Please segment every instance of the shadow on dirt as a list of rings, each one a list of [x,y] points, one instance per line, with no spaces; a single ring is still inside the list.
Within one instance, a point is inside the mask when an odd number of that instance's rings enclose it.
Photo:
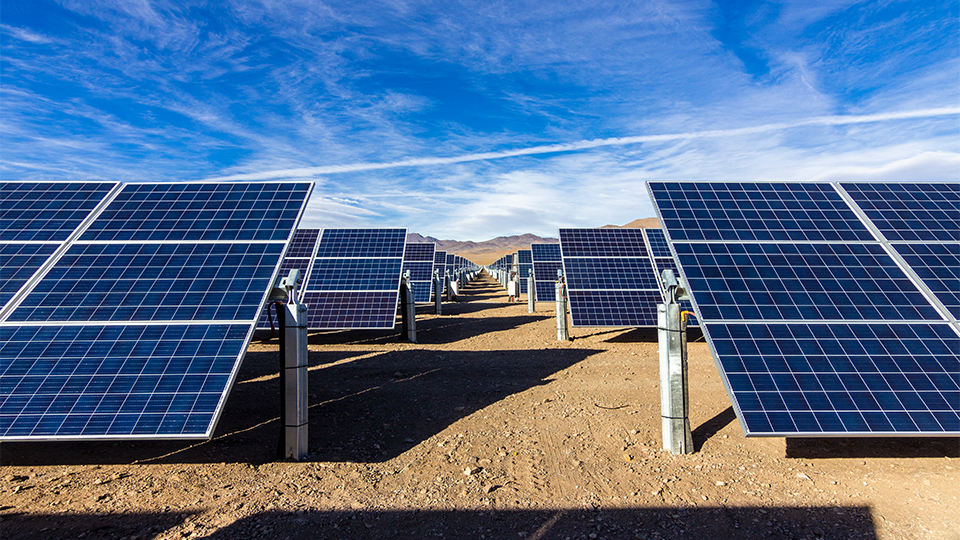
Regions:
[[[453,423],[508,396],[548,382],[549,376],[602,351],[583,349],[553,350],[449,351],[408,349],[388,352],[335,352],[311,351],[309,368],[310,438],[310,461],[380,462],[394,458],[441,431]],[[3,444],[2,461],[3,465],[154,463],[214,463],[225,462],[262,463],[274,461],[279,433],[280,396],[277,352],[252,352],[247,355],[213,438],[208,441],[100,441]]]
[[[0,527],[4,540],[20,540],[35,539],[39,540],[84,538],[89,539],[150,538],[158,537],[166,531],[179,527],[194,514],[178,512],[147,512],[139,513],[39,514],[1,513],[2,521]]]
[[[599,538],[610,540],[684,538],[735,538],[810,539],[823,538],[876,539],[877,535],[869,506],[840,507],[751,507],[705,508],[673,507],[606,509],[514,510],[388,511],[264,511],[239,520],[206,536],[197,536],[190,521],[180,526],[186,516],[165,514],[57,515],[5,516],[5,539],[49,538],[54,526],[57,533],[85,531],[90,538],[117,538],[145,531],[133,530],[138,520],[168,529],[168,534],[213,540],[265,538],[363,540],[374,538],[455,538],[459,540],[521,538],[552,540]],[[99,525],[90,535],[93,523]]]
[[[736,415],[732,407],[731,406],[719,413],[709,420],[693,429],[692,434],[694,449],[697,452],[701,451],[704,443],[729,424],[736,420]]]
[[[955,458],[960,457],[960,438],[956,437],[848,437],[844,438],[786,438],[786,456],[792,458],[822,459],[843,458],[935,458],[944,457]]]

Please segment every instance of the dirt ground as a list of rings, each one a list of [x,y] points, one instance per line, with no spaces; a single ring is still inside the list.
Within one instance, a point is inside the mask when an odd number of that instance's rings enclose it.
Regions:
[[[504,289],[484,274],[438,317],[426,306],[418,311],[418,344],[400,342],[395,332],[353,331],[310,335],[310,458],[302,463],[276,461],[279,408],[277,340],[253,341],[213,440],[197,442],[5,443],[0,446],[0,536],[5,540],[28,538],[210,538],[343,539],[398,538],[519,539],[809,538],[960,539],[960,439],[745,439],[704,341],[690,343],[691,420],[697,452],[677,457],[661,450],[656,334],[648,330],[573,328],[571,342],[557,342],[553,305],[542,304],[530,315],[526,303],[508,304]]]

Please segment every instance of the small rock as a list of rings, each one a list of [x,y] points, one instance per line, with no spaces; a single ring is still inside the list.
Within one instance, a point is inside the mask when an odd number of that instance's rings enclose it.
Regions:
[[[403,441],[407,443],[411,443],[415,442],[414,439],[408,437],[408,438],[403,439],[405,440]]]
[[[795,475],[799,478],[813,481],[812,480],[809,476],[803,473],[798,473]]]
[[[464,474],[468,476],[472,476],[477,474],[482,471],[482,468],[480,467],[471,466],[464,469]]]
[[[400,372],[396,372],[392,375],[395,377],[401,377],[404,375]]]
[[[716,486],[721,487],[726,485],[725,482],[721,481],[714,482]]]
[[[484,488],[485,493],[489,494],[493,492],[499,488],[501,486],[495,485],[489,485]]]

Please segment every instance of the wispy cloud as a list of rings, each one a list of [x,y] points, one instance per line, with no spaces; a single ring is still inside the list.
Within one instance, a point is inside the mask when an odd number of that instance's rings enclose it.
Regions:
[[[468,162],[501,159],[513,157],[579,151],[597,148],[657,142],[750,135],[809,126],[839,126],[913,119],[960,115],[960,107],[943,108],[849,116],[824,116],[784,123],[776,123],[740,128],[656,135],[634,136],[587,140],[549,145],[543,145],[497,152],[485,152],[449,157],[416,158],[385,163],[362,163],[328,166],[285,169],[209,178],[209,180],[230,181],[251,181],[295,177],[302,178],[321,175],[387,169],[392,168],[443,165]]]

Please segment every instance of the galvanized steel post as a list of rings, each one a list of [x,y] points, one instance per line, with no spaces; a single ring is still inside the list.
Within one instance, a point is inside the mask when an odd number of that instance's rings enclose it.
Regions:
[[[530,270],[528,274],[527,280],[528,296],[528,313],[535,313],[535,282],[533,270]]]
[[[555,287],[557,330],[557,337],[558,341],[566,341],[570,340],[567,325],[567,305],[565,279],[562,270],[557,270],[557,279],[555,283]]]
[[[684,454],[693,453],[694,449],[688,415],[689,411],[687,365],[687,345],[686,320],[681,317],[681,309],[677,299],[683,292],[672,270],[663,271],[663,282],[666,289],[667,303],[658,305],[658,330],[660,373],[660,383],[663,448],[670,450],[672,454]]]
[[[280,353],[282,357],[282,367],[280,375],[283,396],[281,418],[283,428],[280,447],[279,458],[283,459],[304,460],[308,454],[308,379],[307,306],[296,302],[296,288],[300,273],[296,270],[292,270],[289,276],[281,281],[280,286],[287,290],[287,300],[278,311],[281,326],[280,345]]]

